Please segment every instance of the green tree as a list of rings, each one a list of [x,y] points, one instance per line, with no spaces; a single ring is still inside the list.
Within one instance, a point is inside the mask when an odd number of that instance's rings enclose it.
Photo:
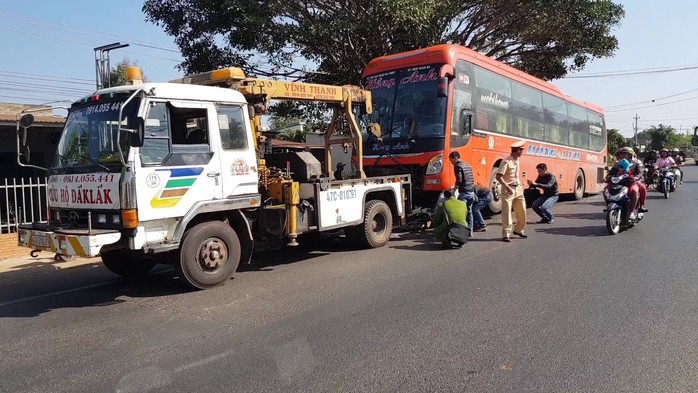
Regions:
[[[445,42],[460,44],[548,80],[562,77],[571,71],[583,69],[590,59],[612,56],[619,43],[610,31],[619,24],[624,15],[623,7],[609,0],[307,0],[302,2],[283,0],[233,0],[221,1],[199,0],[146,0],[143,7],[146,19],[163,27],[166,33],[173,36],[185,60],[179,67],[186,73],[203,72],[223,66],[240,66],[252,75],[294,76],[307,81],[336,84],[359,84],[362,71],[368,62],[375,57]],[[301,59],[318,65],[311,73],[298,72],[293,67]]]
[[[123,60],[116,65],[116,67],[111,67],[109,78],[110,87],[125,85],[127,81],[127,67],[138,66],[138,62],[131,62],[128,58],[124,58]],[[143,79],[145,82],[145,75],[143,75]]]
[[[659,150],[663,148],[680,148],[683,139],[681,135],[677,134],[675,129],[670,126],[660,124],[657,126],[653,126],[644,131],[649,135],[651,142],[651,148],[654,150]]]
[[[626,138],[621,135],[617,129],[607,129],[608,150],[609,156],[613,156],[614,153],[623,146],[627,146],[628,142]]]

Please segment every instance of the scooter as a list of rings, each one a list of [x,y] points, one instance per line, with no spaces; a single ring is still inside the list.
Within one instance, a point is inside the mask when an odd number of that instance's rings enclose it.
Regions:
[[[675,191],[676,187],[675,173],[673,168],[668,167],[659,168],[659,174],[658,191],[662,192],[666,200],[669,198],[669,193]]]
[[[634,226],[642,220],[644,213],[636,210],[634,218],[630,218],[630,198],[628,195],[629,189],[634,181],[629,175],[624,174],[619,176],[612,176],[608,181],[603,193],[607,205],[605,210],[606,216],[606,226],[607,230],[610,235],[615,235],[624,230]]]

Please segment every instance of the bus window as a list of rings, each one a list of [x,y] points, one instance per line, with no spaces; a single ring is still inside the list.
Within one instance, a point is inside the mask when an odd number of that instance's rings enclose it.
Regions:
[[[567,107],[565,101],[546,93],[543,93],[544,118],[545,124],[545,133],[544,140],[554,143],[567,145],[568,140],[567,129],[567,120],[568,122]]]
[[[476,127],[479,128],[500,133],[511,133],[511,83],[509,79],[476,66],[474,68],[475,86],[476,86],[474,102],[476,107]]]
[[[451,148],[461,147],[468,143],[473,124],[472,112],[472,95],[470,82],[471,68],[470,64],[460,59],[456,65],[456,74],[454,78],[454,91],[452,103],[451,139],[450,144]]]
[[[603,121],[603,117],[599,114],[591,111],[587,111],[588,118],[589,122],[589,149],[596,151],[601,151],[606,145],[606,136],[605,127]]]
[[[570,121],[569,138],[569,145],[575,147],[587,149],[589,148],[589,129],[586,110],[578,105],[568,103],[568,112]]]
[[[514,81],[512,100],[513,104],[514,126],[514,133],[520,137],[532,139],[543,140],[545,135],[543,123],[543,114],[542,97],[541,92],[518,83]]]

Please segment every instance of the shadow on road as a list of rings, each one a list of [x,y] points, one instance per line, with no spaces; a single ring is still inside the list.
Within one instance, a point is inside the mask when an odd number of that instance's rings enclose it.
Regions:
[[[543,228],[536,228],[535,230],[536,232],[547,233],[557,235],[569,236],[586,237],[595,237],[608,236],[606,229],[604,225],[597,225],[595,226],[585,226],[563,227],[559,227],[551,226]]]
[[[147,298],[177,295],[196,292],[179,281],[173,269],[164,264],[155,268],[151,273],[138,278],[126,279],[115,276],[111,279],[104,280],[104,273],[96,276],[90,270],[83,267],[77,267],[61,270],[62,274],[71,274],[70,280],[63,288],[48,292],[41,286],[42,282],[32,282],[32,277],[25,277],[21,285],[30,288],[44,289],[40,292],[27,293],[0,302],[0,318],[15,317],[34,317],[53,310],[71,308],[114,306],[127,302],[127,298]],[[97,268],[107,270],[102,266]],[[62,279],[57,275],[55,279]]]
[[[569,213],[555,214],[555,218],[564,218],[582,220],[597,220],[603,218],[603,212],[599,212],[589,213]]]

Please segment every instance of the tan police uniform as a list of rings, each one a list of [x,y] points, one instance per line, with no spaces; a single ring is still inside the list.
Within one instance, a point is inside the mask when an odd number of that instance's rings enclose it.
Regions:
[[[502,182],[508,184],[513,191],[512,195],[503,185],[501,186],[502,206],[501,216],[502,218],[502,236],[506,238],[510,237],[512,230],[512,207],[516,218],[516,224],[513,230],[518,233],[524,233],[526,222],[526,204],[524,196],[524,188],[519,178],[519,161],[514,159],[511,155],[502,161],[497,172],[498,174],[502,174]],[[511,145],[512,148],[523,147],[523,142],[518,142]]]

